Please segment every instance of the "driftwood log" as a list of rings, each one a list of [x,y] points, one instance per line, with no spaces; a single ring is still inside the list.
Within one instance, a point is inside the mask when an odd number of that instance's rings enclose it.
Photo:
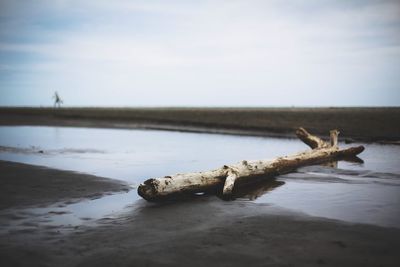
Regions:
[[[309,133],[304,128],[299,128],[296,132],[297,137],[310,147],[311,150],[296,154],[271,160],[242,161],[234,165],[225,165],[221,168],[209,171],[192,173],[178,174],[161,178],[153,178],[147,180],[138,187],[138,194],[148,201],[159,200],[174,196],[190,193],[206,192],[213,188],[222,188],[222,193],[227,199],[231,195],[236,184],[244,184],[249,183],[291,172],[300,167],[310,165],[325,163],[334,160],[339,160],[345,158],[354,157],[364,150],[364,146],[359,146],[342,149],[338,148],[338,139],[339,131],[335,130],[330,131],[330,142],[326,142],[320,138]]]

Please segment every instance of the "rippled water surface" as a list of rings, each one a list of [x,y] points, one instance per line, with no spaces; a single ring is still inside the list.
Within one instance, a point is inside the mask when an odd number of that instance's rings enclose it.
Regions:
[[[0,127],[0,159],[81,172],[127,181],[134,188],[147,178],[163,176],[183,172],[208,170],[245,159],[269,159],[294,153],[308,149],[300,140],[292,139],[266,138],[159,131],[52,127]],[[240,203],[250,201],[255,203],[270,204],[313,215],[347,221],[399,227],[400,223],[400,146],[365,144],[366,150],[359,156],[365,163],[349,162],[341,162],[324,166],[312,166],[301,168],[298,172],[278,177],[275,182],[249,190],[238,197]],[[102,218],[119,211],[125,207],[135,205],[139,197],[133,189],[129,192],[69,205],[65,207],[53,207],[29,210],[34,214],[47,214],[50,223],[79,224],[85,221]]]

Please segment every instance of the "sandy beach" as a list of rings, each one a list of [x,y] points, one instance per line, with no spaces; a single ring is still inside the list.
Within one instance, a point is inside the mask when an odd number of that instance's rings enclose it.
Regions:
[[[318,217],[268,204],[249,201],[224,201],[212,195],[199,196],[181,201],[162,203],[152,203],[141,200],[136,200],[112,216],[105,216],[85,224],[51,224],[51,215],[65,215],[58,209],[68,205],[120,194],[137,189],[122,181],[81,173],[4,161],[0,161],[1,184],[0,205],[0,266],[222,266],[398,266],[400,259],[397,249],[400,245],[400,229],[369,224],[354,223]],[[6,114],[2,108],[0,119],[1,125],[46,125],[141,128],[146,126],[130,119],[126,122],[108,118],[95,120],[69,117],[60,119],[59,114],[49,116],[39,115]],[[379,128],[380,141],[396,141],[399,136],[398,125],[385,122],[398,116],[399,109],[383,109],[385,128]],[[46,159],[58,154],[83,152],[68,148],[41,151],[35,148],[23,148],[2,147],[2,152],[24,154],[44,154]],[[371,132],[364,132],[363,128],[351,127],[351,120],[343,122],[347,133],[356,128],[350,138],[372,141],[370,135],[376,134],[379,123],[375,121]],[[291,127],[285,128],[253,129],[246,134],[263,135],[275,134],[282,137]],[[168,121],[168,125],[173,125],[178,130],[185,130],[186,125]],[[211,132],[217,129],[228,134],[227,127],[205,128]],[[284,181],[265,186],[261,191],[281,185]],[[235,134],[240,134],[243,128],[228,128]],[[44,208],[45,214],[33,213],[38,208]],[[160,123],[159,128],[167,127],[165,123]],[[261,115],[262,121],[269,116]],[[367,124],[366,118],[360,125]],[[317,120],[312,126],[317,128]],[[324,127],[332,127],[328,122]]]
[[[0,244],[0,262],[2,266],[200,266],[208,265],[213,266],[382,266],[397,266],[400,260],[397,249],[400,245],[400,230],[369,225],[353,224],[313,217],[259,204],[217,201],[211,196],[180,202],[155,204],[142,201],[134,208],[125,210],[118,218],[101,220],[96,227],[77,227],[72,230],[63,232],[64,226],[43,226],[32,217],[30,230],[10,231],[2,234]],[[1,161],[2,181],[6,180],[7,190],[2,187],[1,225],[9,225],[21,219],[5,211],[15,210],[27,206],[75,201],[79,198],[86,198],[126,189],[123,183],[81,174]],[[86,192],[79,191],[79,187],[84,187]],[[40,187],[37,186],[37,179],[40,179]]]
[[[277,267],[400,267],[400,0],[306,1],[161,1],[127,0],[104,1],[40,0],[30,1],[0,0],[0,267]]]
[[[116,128],[139,129],[155,129],[179,131],[213,133],[273,137],[293,137],[293,131],[299,127],[304,127],[312,132],[321,136],[326,136],[331,129],[339,129],[348,142],[359,141],[367,142],[400,143],[400,124],[395,122],[400,121],[400,108],[396,107],[390,108],[385,108],[63,108],[59,109],[49,108],[0,108],[0,125],[33,125]]]

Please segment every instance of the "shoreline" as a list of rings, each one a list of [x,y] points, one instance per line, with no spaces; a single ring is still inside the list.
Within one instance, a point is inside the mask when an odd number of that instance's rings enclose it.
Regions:
[[[320,136],[327,137],[330,129],[339,129],[345,141],[349,143],[354,142],[373,142],[385,144],[400,144],[400,126],[393,122],[400,121],[400,108],[63,108],[59,109],[47,108],[0,108],[0,125],[5,126],[51,126],[138,129],[159,130],[252,136],[289,138],[294,137],[294,131],[299,127],[304,127],[311,132]]]
[[[116,216],[100,219],[96,225],[83,225],[72,227],[65,231],[66,225],[45,225],[28,213],[20,215],[26,218],[4,215],[21,206],[14,203],[6,210],[0,209],[0,215],[3,231],[0,235],[0,265],[5,266],[183,266],[303,266],[397,266],[400,259],[397,249],[400,245],[400,229],[370,225],[349,223],[302,214],[271,205],[237,201],[223,201],[211,195],[181,202],[161,203],[157,204],[139,200],[129,205]],[[16,192],[21,193],[21,187],[31,188],[33,178],[37,178],[38,168],[42,176],[53,177],[55,172],[63,172],[64,188],[59,188],[59,192],[68,191],[70,196],[75,191],[72,183],[68,182],[71,176],[86,180],[88,175],[77,173],[17,164],[25,171],[26,181],[16,187]],[[22,219],[27,219],[29,223],[22,226],[26,229],[8,230],[3,226],[16,225]],[[101,193],[109,187],[97,187],[95,183],[88,183],[85,188]],[[51,183],[45,182],[38,188],[44,193],[51,189]],[[4,187],[0,187],[3,195],[8,192]],[[45,205],[59,199],[56,197]],[[37,201],[35,205],[43,205]]]

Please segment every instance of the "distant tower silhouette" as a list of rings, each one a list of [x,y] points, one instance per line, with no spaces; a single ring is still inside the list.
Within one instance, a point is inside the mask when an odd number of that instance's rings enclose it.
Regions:
[[[53,96],[54,102],[54,107],[56,107],[60,108],[62,103],[63,103],[63,101],[60,97],[57,91],[56,90]]]

